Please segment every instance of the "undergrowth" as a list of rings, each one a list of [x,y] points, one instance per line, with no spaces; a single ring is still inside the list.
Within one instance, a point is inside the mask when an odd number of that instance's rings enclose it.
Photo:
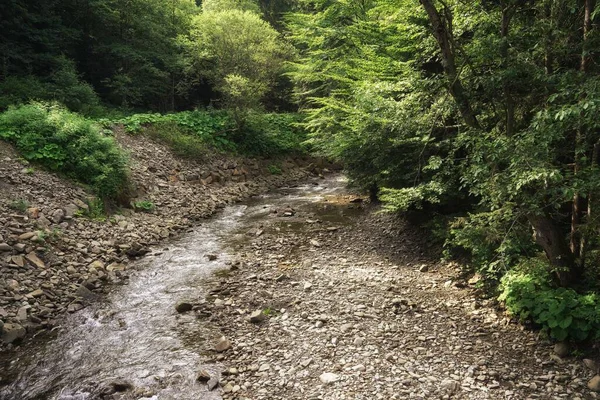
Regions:
[[[119,200],[124,194],[128,186],[128,163],[126,155],[118,146],[114,139],[105,135],[97,124],[74,113],[55,103],[32,102],[28,104],[9,108],[6,112],[0,114],[0,138],[13,143],[24,159],[40,165],[52,171],[61,173],[77,181],[87,185],[101,198],[110,201]]]

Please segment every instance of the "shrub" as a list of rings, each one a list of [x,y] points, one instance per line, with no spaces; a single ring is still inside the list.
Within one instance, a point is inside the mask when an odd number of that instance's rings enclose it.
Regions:
[[[575,341],[600,338],[600,299],[596,293],[581,294],[570,288],[552,288],[550,284],[550,275],[546,272],[549,268],[543,260],[528,260],[518,268],[504,276],[501,285],[502,292],[499,299],[504,302],[508,311],[522,320],[530,320],[541,327],[551,337],[560,341],[568,339]]]
[[[12,142],[26,160],[35,162],[52,171],[60,172],[73,179],[90,186],[98,196],[106,200],[115,200],[124,194],[128,184],[127,157],[112,138],[103,135],[99,126],[55,103],[50,104],[35,102],[12,108],[0,115],[0,138]]]
[[[153,202],[146,200],[141,200],[143,201],[138,201],[134,203],[134,208],[139,211],[146,212],[151,212],[155,209],[155,205]]]
[[[84,113],[88,115],[97,113],[101,111],[100,101],[92,86],[80,79],[73,61],[62,57],[57,59],[57,66],[49,77],[41,79],[30,75],[21,77],[9,76],[0,83],[0,110],[5,110],[11,105],[23,104],[33,100],[56,101],[65,105],[69,110]]]
[[[12,201],[9,205],[10,208],[16,211],[23,213],[29,208],[29,202],[26,200],[22,199],[19,199]]]
[[[249,118],[239,144],[240,152],[251,155],[270,157],[282,155],[299,154],[306,152],[308,147],[304,144],[307,138],[306,131],[299,125],[302,119],[299,114],[289,113],[252,113]]]

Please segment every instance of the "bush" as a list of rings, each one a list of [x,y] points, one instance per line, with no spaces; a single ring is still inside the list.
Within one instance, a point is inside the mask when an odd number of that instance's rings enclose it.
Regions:
[[[99,126],[55,103],[50,104],[36,102],[12,108],[0,115],[0,138],[13,143],[25,159],[39,164],[52,171],[60,172],[75,180],[88,185],[103,199],[110,200],[120,199],[128,186],[127,159],[124,153],[112,138],[103,135]]]
[[[305,142],[307,138],[306,131],[300,125],[302,118],[299,114],[291,113],[252,113],[249,117],[244,131],[239,140],[240,152],[250,155],[270,157],[285,155],[306,153],[307,149]]]
[[[508,311],[522,320],[530,320],[541,327],[551,337],[560,341],[568,339],[575,341],[600,338],[600,299],[596,293],[581,294],[570,288],[552,288],[550,284],[550,277],[548,273],[548,267],[543,260],[528,260],[517,269],[509,273],[502,279],[500,300],[504,302]]]
[[[158,113],[150,114],[136,114],[114,121],[124,125],[126,131],[130,133],[137,133],[143,130],[147,134],[168,144],[178,155],[186,157],[198,157],[205,154],[208,148],[212,148],[222,151],[237,152],[253,156],[262,156],[269,157],[303,153],[307,150],[304,144],[306,137],[305,131],[299,125],[301,118],[299,114],[251,113],[244,130],[240,132],[235,130],[235,123],[226,111],[203,111],[195,110],[163,115]]]
[[[5,110],[11,105],[23,104],[33,100],[44,101],[56,101],[65,105],[69,110],[84,113],[89,115],[99,113],[101,108],[99,99],[92,86],[80,79],[73,61],[63,57],[58,59],[58,64],[49,78],[40,79],[33,76],[24,76],[20,77],[10,76],[0,83],[0,110]]]

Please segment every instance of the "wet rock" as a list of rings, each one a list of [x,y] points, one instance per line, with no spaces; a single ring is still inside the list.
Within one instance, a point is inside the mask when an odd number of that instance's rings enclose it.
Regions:
[[[338,381],[340,379],[339,375],[332,373],[324,373],[319,376],[320,381],[325,384],[331,384]]]
[[[560,357],[562,358],[567,357],[570,353],[570,347],[568,343],[564,342],[559,342],[557,343],[556,343],[553,349],[554,353]]]
[[[227,338],[223,337],[221,337],[215,344],[214,349],[218,352],[224,352],[231,348],[232,348],[232,344]]]
[[[115,392],[124,392],[133,388],[132,384],[122,379],[118,379],[111,382],[110,381],[110,385],[114,391]]]
[[[25,328],[17,324],[8,323],[4,324],[0,338],[4,343],[8,344],[13,343],[20,340],[25,337],[26,332]]]
[[[188,312],[192,310],[193,306],[191,303],[185,302],[179,302],[175,307],[175,308],[178,313],[183,313]]]
[[[595,392],[600,392],[600,375],[596,375],[589,381],[587,385],[589,389]]]
[[[202,382],[207,382],[211,379],[211,375],[210,374],[207,370],[203,369],[204,370],[200,370],[197,375],[197,381]]]

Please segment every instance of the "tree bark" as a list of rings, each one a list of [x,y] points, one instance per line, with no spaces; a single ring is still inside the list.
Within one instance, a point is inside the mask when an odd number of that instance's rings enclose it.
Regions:
[[[457,104],[460,113],[466,125],[472,128],[480,129],[480,125],[472,108],[465,89],[461,82],[456,64],[455,53],[452,43],[454,43],[451,22],[451,14],[449,10],[445,9],[445,18],[443,18],[431,0],[419,0],[425,10],[432,27],[432,31],[441,51],[442,62],[445,74],[448,80],[448,89]]]
[[[537,244],[541,246],[554,270],[558,281],[561,286],[566,287],[570,286],[581,278],[579,269],[576,267],[574,257],[563,234],[549,216],[543,215],[529,215],[528,219],[535,231],[535,239]]]
[[[581,257],[583,242],[580,227],[585,207],[584,200],[577,191],[574,195],[572,205],[571,232],[570,248],[575,258]],[[582,44],[582,51],[580,65],[580,71],[585,74],[588,72],[590,60],[586,47],[587,43],[587,38],[592,27],[591,14],[593,11],[595,0],[585,0],[584,5],[583,37]],[[586,133],[584,126],[577,131],[575,139],[574,160],[574,175],[577,175],[581,167],[581,162],[579,153]]]

